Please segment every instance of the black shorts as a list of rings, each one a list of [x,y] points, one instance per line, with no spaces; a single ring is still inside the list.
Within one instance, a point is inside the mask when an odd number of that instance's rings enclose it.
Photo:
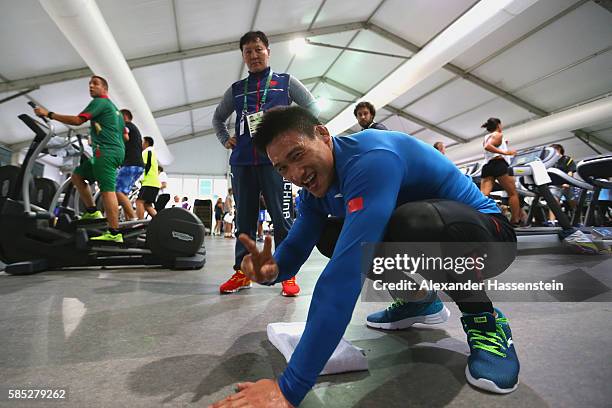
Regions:
[[[146,186],[142,186],[140,189],[137,199],[143,201],[147,204],[154,204],[156,200],[159,191],[159,187]]]
[[[449,200],[432,199],[423,201],[409,202],[397,208],[388,222],[384,242],[408,242],[412,241],[433,242],[517,242],[516,234],[508,219],[500,213],[482,213],[465,204]],[[317,247],[322,254],[330,259],[343,226],[344,218],[329,217],[318,242]]]
[[[508,174],[508,168],[509,166],[506,160],[500,158],[498,159],[492,159],[482,167],[481,177],[492,177],[496,178]]]
[[[515,232],[508,220],[499,213],[489,214],[480,212],[465,204],[449,200],[432,199],[423,201],[408,202],[395,209],[388,223],[383,242],[419,242],[440,243],[440,257],[457,255],[457,248],[462,254],[469,253],[474,249],[478,253],[484,253],[488,255],[487,267],[481,271],[483,276],[465,273],[461,275],[450,273],[446,275],[429,273],[425,270],[418,272],[422,277],[437,282],[473,282],[491,278],[501,273],[514,261],[516,254],[516,237]],[[492,312],[492,303],[483,289],[445,291],[459,306],[463,313],[478,313],[488,310]],[[323,255],[331,257],[343,226],[343,218],[329,217],[316,246]],[[400,291],[389,291],[394,299],[402,299],[405,294]],[[454,243],[465,243],[466,247],[453,245]],[[402,271],[402,279],[410,279]]]

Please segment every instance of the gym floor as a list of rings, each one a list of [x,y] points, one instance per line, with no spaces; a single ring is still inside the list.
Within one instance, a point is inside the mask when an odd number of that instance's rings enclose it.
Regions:
[[[24,277],[0,276],[0,387],[5,388],[68,388],[68,402],[0,402],[0,406],[100,407],[205,406],[229,394],[237,381],[276,377],[285,367],[284,357],[267,341],[266,324],[275,321],[305,321],[314,285],[327,259],[314,252],[297,278],[303,292],[296,298],[280,297],[280,288],[257,286],[233,295],[219,296],[218,285],[230,276],[235,240],[207,237],[207,265],[199,271],[174,271],[146,268],[65,270]],[[536,274],[588,288],[574,293],[566,293],[562,301],[520,302],[495,303],[509,318],[521,364],[520,384],[516,392],[503,396],[479,392],[466,383],[464,372],[468,348],[455,305],[447,302],[453,316],[444,324],[389,333],[366,328],[364,322],[367,314],[387,306],[381,303],[358,303],[345,337],[367,352],[369,371],[320,377],[315,388],[304,401],[302,407],[405,407],[409,406],[494,407],[609,407],[612,396],[609,380],[612,376],[612,259],[564,254],[521,255],[505,274],[532,276]]]

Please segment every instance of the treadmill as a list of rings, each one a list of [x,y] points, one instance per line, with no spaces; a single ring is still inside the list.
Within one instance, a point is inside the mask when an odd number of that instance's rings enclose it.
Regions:
[[[566,184],[572,187],[581,189],[580,196],[572,215],[572,217],[570,221],[572,226],[577,227],[581,227],[588,224],[582,222],[581,217],[583,208],[587,198],[587,193],[594,191],[594,186],[586,182],[581,178],[575,174],[574,176],[570,176],[570,175],[557,168],[549,168],[548,173],[552,181],[551,185],[560,186]]]
[[[549,168],[548,172],[553,185],[560,186],[564,184],[579,188],[582,190],[574,213],[571,220],[572,225],[576,227],[601,227],[602,216],[597,217],[600,204],[600,196],[603,189],[612,189],[612,160],[612,154],[606,154],[588,158],[581,161],[577,164],[577,170],[575,175],[571,176],[556,168]],[[588,206],[584,220],[581,220],[581,213],[586,201],[588,192],[593,192],[592,196]],[[578,166],[580,166],[580,172],[578,172]]]
[[[560,247],[563,239],[575,231],[568,217],[561,209],[560,205],[550,191],[549,186],[552,181],[548,173],[548,169],[553,167],[560,157],[552,147],[540,147],[524,150],[515,155],[508,170],[508,174],[517,177],[521,177],[521,182],[536,203],[543,198],[559,222],[560,227],[515,227],[519,250],[526,249],[536,249]],[[528,214],[529,223],[534,215],[532,210],[536,207],[532,205]]]
[[[473,163],[465,165],[461,167],[459,167],[459,169],[463,174],[467,176],[472,177],[472,175],[482,167],[480,162],[475,162],[477,163]]]
[[[599,209],[599,200],[602,189],[612,189],[612,153],[602,155],[585,159],[581,161],[577,164],[577,173],[582,179],[593,186],[593,195],[586,214],[584,223],[586,227],[597,226],[596,214]]]

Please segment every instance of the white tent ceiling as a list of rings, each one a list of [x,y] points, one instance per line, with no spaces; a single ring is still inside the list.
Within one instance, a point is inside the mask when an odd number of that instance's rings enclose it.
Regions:
[[[242,33],[254,28],[266,32],[271,39],[271,65],[274,70],[288,72],[306,83],[315,96],[328,98],[332,105],[320,115],[325,122],[355,102],[476,4],[475,0],[435,2],[428,0],[371,0],[355,2],[344,0],[128,0],[97,1],[103,16],[131,69],[175,160],[167,169],[176,173],[222,175],[227,171],[227,154],[211,131],[212,112],[226,88],[245,73],[237,42]],[[458,146],[481,137],[480,124],[490,116],[500,117],[507,128],[599,98],[612,96],[612,11],[611,0],[540,0],[383,108],[378,106],[377,118],[391,129],[407,132],[429,143],[440,141]],[[25,103],[29,97],[57,112],[78,114],[88,101],[87,84],[88,68],[51,20],[37,0],[0,0],[0,101],[31,88],[30,93],[0,103],[0,144],[17,149],[32,136],[17,119],[18,114],[30,111]],[[594,154],[593,150],[569,131],[522,143],[526,146],[562,140],[568,153],[578,158]],[[580,134],[602,152],[612,146],[612,116],[583,130]],[[300,33],[316,45],[308,45],[302,55],[292,55],[288,41]],[[470,157],[453,157],[458,163]]]

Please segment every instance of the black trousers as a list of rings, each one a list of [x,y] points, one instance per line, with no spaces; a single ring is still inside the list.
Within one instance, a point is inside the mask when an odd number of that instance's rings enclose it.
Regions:
[[[440,242],[444,257],[445,243],[468,243],[480,252],[486,252],[495,258],[495,266],[487,270],[484,278],[495,276],[504,271],[516,258],[516,235],[508,220],[502,214],[488,214],[482,213],[467,205],[454,201],[436,199],[406,203],[396,209],[389,220],[384,237],[384,242]],[[484,289],[474,291],[445,291],[457,304],[460,310],[465,313],[493,312],[492,304]],[[320,252],[327,257],[331,257],[343,226],[343,218],[330,217],[317,245]],[[468,274],[457,279],[455,273],[447,279],[457,281],[470,279]],[[457,245],[447,246],[450,255],[455,255]],[[495,243],[507,243],[507,245],[495,245]],[[470,248],[466,247],[463,252],[469,252]],[[424,278],[433,278],[422,273]],[[436,275],[436,280],[440,280],[440,275]]]
[[[234,194],[236,209],[235,221],[236,225],[236,238],[242,233],[248,234],[254,241],[256,238],[259,214],[260,195],[263,195],[266,204],[267,210],[271,217],[274,228],[274,237],[275,247],[279,246],[286,236],[293,223],[292,213],[292,205],[291,184],[283,179],[271,164],[260,166],[232,166],[232,185]],[[236,239],[234,271],[240,269],[242,260],[248,252],[240,241]]]

